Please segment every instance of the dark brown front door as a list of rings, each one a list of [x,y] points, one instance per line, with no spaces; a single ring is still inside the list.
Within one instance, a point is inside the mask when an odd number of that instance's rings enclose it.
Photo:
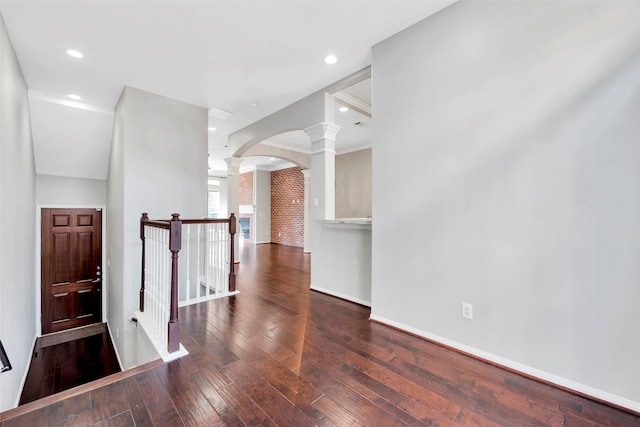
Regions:
[[[102,276],[101,261],[102,257],[101,242],[101,211],[94,209],[57,209],[42,208],[41,286],[42,298],[42,333],[49,333],[94,323],[101,321],[102,303],[101,292]]]

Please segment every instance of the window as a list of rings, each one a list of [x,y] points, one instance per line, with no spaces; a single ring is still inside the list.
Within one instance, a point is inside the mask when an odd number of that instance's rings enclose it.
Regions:
[[[208,218],[218,218],[218,214],[220,211],[220,192],[216,190],[217,191],[208,191]]]

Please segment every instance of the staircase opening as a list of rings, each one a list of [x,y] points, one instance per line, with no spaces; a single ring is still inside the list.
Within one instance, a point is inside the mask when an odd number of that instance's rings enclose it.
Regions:
[[[19,404],[22,405],[122,371],[105,322],[86,326],[50,334],[37,338],[25,383],[20,399]]]

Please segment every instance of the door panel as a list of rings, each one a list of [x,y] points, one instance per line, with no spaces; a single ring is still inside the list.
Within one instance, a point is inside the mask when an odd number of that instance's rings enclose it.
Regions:
[[[95,266],[91,255],[94,242],[94,236],[92,232],[83,232],[85,231],[77,233],[78,251],[78,263],[77,280],[93,280],[96,272],[96,266]]]
[[[54,332],[101,321],[101,262],[102,256],[101,243],[101,211],[93,209],[46,209],[42,210],[42,257],[41,261],[42,281],[41,285],[42,295],[42,333]]]
[[[57,233],[51,235],[53,242],[51,249],[52,253],[51,254],[52,262],[54,263],[53,268],[53,273],[52,284],[65,283],[69,281],[70,265],[69,266],[70,258],[70,237],[69,233]]]
[[[68,292],[64,292],[62,293],[57,293],[52,295],[52,321],[57,322],[63,320],[67,318],[67,314],[70,309],[70,298]]]

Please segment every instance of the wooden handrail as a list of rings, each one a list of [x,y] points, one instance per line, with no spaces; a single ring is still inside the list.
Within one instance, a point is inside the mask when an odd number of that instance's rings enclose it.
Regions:
[[[12,366],[8,358],[7,354],[1,341],[0,342],[0,373],[8,371],[12,369]]]
[[[150,220],[147,218],[146,222],[145,220],[145,225],[152,226],[158,228],[166,229],[170,229],[170,224],[171,220]]]
[[[218,223],[225,223],[229,222],[229,218],[204,218],[202,219],[186,219],[182,220],[183,225],[184,224],[199,224]]]

